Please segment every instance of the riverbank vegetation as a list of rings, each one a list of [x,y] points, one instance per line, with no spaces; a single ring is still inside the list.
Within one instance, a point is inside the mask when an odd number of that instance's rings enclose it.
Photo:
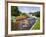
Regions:
[[[31,30],[39,30],[40,28],[40,17],[32,27]]]

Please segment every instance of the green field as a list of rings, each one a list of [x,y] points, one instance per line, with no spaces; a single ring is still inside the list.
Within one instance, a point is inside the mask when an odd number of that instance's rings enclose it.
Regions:
[[[39,30],[40,28],[40,20],[39,18],[33,26],[32,26],[31,30]]]

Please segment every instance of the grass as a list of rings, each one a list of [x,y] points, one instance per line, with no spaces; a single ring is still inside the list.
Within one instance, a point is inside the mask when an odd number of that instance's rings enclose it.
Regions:
[[[40,28],[40,20],[39,18],[33,26],[32,26],[31,30],[39,30]]]

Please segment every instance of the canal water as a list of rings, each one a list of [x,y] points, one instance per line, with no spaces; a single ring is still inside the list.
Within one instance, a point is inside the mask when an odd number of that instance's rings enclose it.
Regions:
[[[21,20],[18,27],[19,27],[19,30],[28,30],[33,26],[36,21],[36,19],[34,18],[26,18],[28,19]],[[25,22],[26,22],[26,23],[25,24]]]

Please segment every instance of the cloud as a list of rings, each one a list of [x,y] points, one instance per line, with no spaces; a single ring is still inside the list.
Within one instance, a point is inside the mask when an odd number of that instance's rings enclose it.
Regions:
[[[28,13],[31,12],[35,12],[40,11],[40,7],[35,7],[23,6],[18,6],[18,9],[19,11]]]

